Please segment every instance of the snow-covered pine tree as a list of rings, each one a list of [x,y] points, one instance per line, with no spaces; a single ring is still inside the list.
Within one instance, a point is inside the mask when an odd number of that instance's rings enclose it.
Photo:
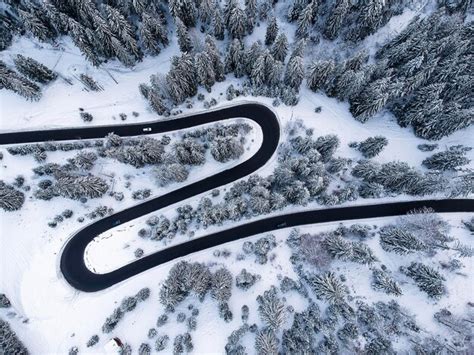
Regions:
[[[309,273],[304,276],[305,280],[316,295],[320,299],[324,300],[332,304],[337,304],[344,301],[345,296],[348,292],[348,288],[337,278],[335,274],[331,272],[326,273],[317,275],[318,274]]]
[[[380,269],[375,268],[372,272],[372,280],[371,285],[373,289],[385,292],[386,294],[398,296],[402,295],[402,291],[399,285],[387,272]]]
[[[136,59],[141,59],[143,56],[136,39],[134,29],[131,24],[120,12],[120,11],[113,7],[108,5],[103,5],[107,18],[108,23],[111,29],[126,47],[128,51],[134,55]]]
[[[255,64],[257,60],[263,52],[264,51],[262,45],[260,41],[257,41],[252,44],[250,48],[245,51],[244,56],[244,65],[245,73],[250,77]]]
[[[403,230],[395,226],[390,225],[384,227],[379,231],[380,239],[380,243],[383,249],[388,252],[394,252],[402,255],[426,249],[426,246],[417,238],[413,234]]]
[[[29,100],[39,100],[41,97],[41,90],[39,86],[25,78],[19,75],[15,72],[7,67],[4,62],[0,61],[0,87],[6,89],[11,90]]]
[[[215,299],[220,303],[226,302],[230,299],[232,292],[233,277],[229,270],[225,268],[220,268],[213,274],[211,284],[211,296]]]
[[[227,73],[234,72],[234,75],[238,78],[244,76],[245,56],[244,47],[242,41],[238,39],[235,39],[230,43],[225,60],[225,72]]]
[[[316,14],[317,14],[318,4],[317,0],[312,0],[300,13],[297,20],[297,27],[295,35],[297,39],[307,38],[310,29],[315,20]]]
[[[428,266],[421,263],[413,262],[407,267],[401,267],[401,271],[414,280],[418,287],[423,291],[427,293],[430,298],[438,299],[447,292],[443,282],[445,279],[441,274],[434,269]]]
[[[52,71],[44,65],[33,59],[28,57],[18,54],[14,59],[15,66],[19,72],[29,78],[29,79],[37,81],[41,83],[47,83],[57,78],[57,74]]]
[[[178,18],[181,20],[186,27],[191,27],[195,26],[198,14],[195,1],[191,0],[170,0],[168,4],[170,13],[175,19]]]
[[[224,34],[225,28],[223,16],[222,11],[218,5],[217,6],[214,12],[212,24],[213,26],[213,31],[214,37],[218,40],[223,40],[224,38]]]
[[[357,34],[357,39],[362,39],[375,32],[384,22],[384,16],[385,8],[388,4],[383,0],[370,0],[363,3],[360,9],[359,15],[357,19],[357,30],[355,31]]]
[[[221,56],[218,49],[214,39],[211,35],[207,35],[205,41],[205,49],[207,54],[211,59],[213,66],[216,81],[220,82],[225,79],[224,70],[224,64],[222,63]]]
[[[263,355],[273,355],[278,353],[278,340],[274,332],[270,329],[263,329],[257,333],[255,340],[255,349],[258,354]]]
[[[324,89],[327,84],[333,73],[335,68],[335,63],[331,60],[326,61],[314,61],[308,68],[307,80],[308,86],[311,90],[316,91],[322,89]]]
[[[370,137],[363,141],[358,144],[357,148],[362,154],[366,159],[372,158],[378,155],[384,148],[388,143],[387,137],[379,136],[373,136],[375,137]]]
[[[351,102],[350,112],[351,112],[357,120],[363,123],[380,111],[382,110],[389,99],[391,94],[389,90],[390,78],[382,78],[371,83],[356,97]]]
[[[200,52],[195,55],[195,61],[197,77],[199,84],[205,87],[208,92],[211,92],[211,89],[214,84],[216,80],[215,76],[214,67],[212,60],[209,55],[205,52]]]
[[[245,0],[245,13],[247,17],[247,30],[249,34],[253,33],[254,28],[257,17],[257,1],[255,0]]]
[[[236,0],[225,0],[225,2],[223,12],[223,21],[226,27],[230,26],[229,25],[231,13],[234,8],[238,6],[238,4]]]
[[[95,66],[98,66],[102,63],[94,48],[94,36],[93,32],[89,29],[84,27],[78,22],[72,18],[68,18],[68,32],[72,39],[75,45],[79,48],[86,58],[88,60]]]
[[[271,16],[268,21],[268,23],[265,38],[265,45],[269,45],[273,44],[277,36],[278,32],[278,25],[275,17]]]
[[[25,196],[24,193],[16,189],[11,185],[6,184],[3,180],[0,180],[0,207],[6,211],[13,211],[21,209],[22,206],[25,200]]]
[[[289,8],[287,16],[287,17],[290,23],[298,19],[299,16],[302,11],[308,3],[307,0],[294,0],[292,5]]]
[[[276,39],[271,49],[271,53],[274,59],[281,62],[285,62],[284,61],[288,52],[288,41],[286,36],[284,33],[280,33]]]
[[[203,24],[209,25],[212,21],[216,6],[217,5],[215,0],[202,0],[199,7],[198,12],[199,12],[199,16]]]
[[[274,332],[278,331],[283,324],[286,317],[286,313],[285,306],[282,300],[278,297],[276,288],[273,285],[271,288],[263,293],[264,294],[257,297],[258,307],[258,311],[261,319],[269,329]]]
[[[245,36],[246,30],[246,25],[245,12],[238,6],[234,6],[230,13],[228,27],[228,31],[232,38],[236,38],[241,39]]]
[[[182,22],[180,18],[175,18],[177,36],[178,38],[178,44],[180,48],[181,52],[185,53],[186,52],[191,52],[192,48],[191,38],[190,37],[187,29],[183,22]]]
[[[59,178],[54,186],[60,196],[68,198],[77,200],[83,197],[90,198],[98,198],[104,195],[109,187],[105,181],[101,178],[95,176],[89,175],[91,176],[63,176]]]
[[[298,91],[304,77],[304,70],[303,57],[299,55],[292,55],[287,65],[284,77],[285,84]]]
[[[161,50],[159,46],[161,44],[164,46],[168,45],[169,41],[167,35],[167,30],[161,21],[158,16],[152,16],[146,13],[143,13],[140,31],[142,41],[145,48],[153,54],[158,54]]]
[[[196,69],[193,58],[189,53],[184,53],[179,57],[173,57],[171,68],[166,77],[167,88],[172,100],[176,103],[182,103],[187,98],[196,95],[197,91],[197,80]]]
[[[334,40],[338,36],[344,20],[349,11],[350,5],[350,0],[336,0],[333,8],[330,14],[327,19],[325,28],[323,33],[327,39]]]
[[[54,38],[55,34],[49,23],[46,20],[46,18],[40,10],[41,9],[36,8],[36,5],[30,4],[30,11],[26,11],[18,8],[18,13],[23,25],[27,32],[31,33],[32,35],[36,37],[43,42],[47,42]]]
[[[159,115],[163,115],[169,111],[163,100],[157,92],[153,89],[151,89],[147,94],[147,99],[149,100],[151,108]]]
[[[466,152],[471,149],[461,146],[454,146],[445,151],[437,153],[423,160],[422,165],[429,169],[442,171],[451,170],[455,171],[462,166],[470,163],[470,159],[466,158]]]

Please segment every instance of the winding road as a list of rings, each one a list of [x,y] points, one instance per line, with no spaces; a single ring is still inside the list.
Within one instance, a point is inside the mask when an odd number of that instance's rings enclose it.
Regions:
[[[177,258],[218,245],[253,235],[278,229],[316,223],[402,215],[415,208],[430,207],[439,212],[474,212],[474,200],[464,199],[421,200],[370,205],[313,210],[263,218],[177,245],[144,257],[108,273],[97,274],[88,269],[85,263],[84,254],[87,245],[98,235],[112,228],[144,215],[231,182],[251,174],[268,162],[275,152],[280,138],[280,125],[274,112],[264,105],[255,103],[246,103],[170,120],[112,126],[98,126],[86,128],[62,129],[6,133],[0,134],[0,144],[30,143],[35,142],[98,138],[102,138],[112,131],[121,136],[131,136],[169,132],[215,122],[220,122],[234,118],[248,118],[260,126],[263,133],[263,140],[260,149],[249,159],[234,167],[173,191],[118,212],[93,223],[76,232],[68,241],[62,251],[60,263],[60,269],[68,283],[78,290],[89,292],[100,291],[154,267]],[[144,128],[151,128],[151,131],[144,132]]]

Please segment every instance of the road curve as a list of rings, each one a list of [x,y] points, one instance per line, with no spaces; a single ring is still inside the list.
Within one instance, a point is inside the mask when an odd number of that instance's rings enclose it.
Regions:
[[[299,212],[265,218],[241,225],[173,246],[142,258],[109,273],[97,274],[88,269],[85,264],[84,253],[87,246],[96,236],[116,226],[188,198],[231,182],[252,173],[262,166],[272,157],[278,145],[280,134],[280,128],[277,118],[273,112],[264,105],[254,104],[243,104],[173,120],[150,123],[70,129],[10,133],[0,134],[0,144],[7,144],[87,138],[99,138],[113,132],[121,136],[130,136],[143,134],[143,128],[151,126],[153,134],[177,130],[238,117],[244,117],[252,120],[259,124],[263,133],[262,146],[250,159],[234,167],[161,196],[152,199],[109,216],[85,227],[72,236],[63,249],[60,262],[60,268],[65,278],[74,288],[87,292],[95,292],[105,289],[151,268],[180,257],[228,242],[277,229],[317,223],[401,215],[416,208],[430,207],[439,212],[474,212],[474,200],[464,199],[423,200],[348,207],[343,207]]]

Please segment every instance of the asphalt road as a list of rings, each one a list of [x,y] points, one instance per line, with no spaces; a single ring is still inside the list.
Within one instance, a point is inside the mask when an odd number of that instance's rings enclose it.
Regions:
[[[270,217],[247,223],[174,246],[144,257],[106,274],[97,274],[88,269],[84,260],[84,253],[87,246],[96,236],[110,229],[139,217],[249,175],[265,164],[275,152],[280,139],[280,128],[277,117],[270,109],[263,105],[251,103],[225,108],[167,121],[113,126],[21,132],[0,134],[0,144],[6,144],[93,138],[101,138],[112,132],[122,136],[130,136],[153,133],[163,133],[238,117],[244,117],[253,120],[261,127],[263,134],[262,146],[250,159],[234,167],[201,180],[164,195],[154,198],[119,212],[86,226],[73,235],[62,250],[60,268],[66,280],[76,289],[88,292],[96,292],[107,288],[154,267],[177,258],[225,243],[253,235],[278,229],[316,223],[402,215],[415,208],[430,207],[439,212],[474,212],[474,200],[464,199],[427,200],[313,210]],[[143,128],[152,127],[151,132],[144,132]]]

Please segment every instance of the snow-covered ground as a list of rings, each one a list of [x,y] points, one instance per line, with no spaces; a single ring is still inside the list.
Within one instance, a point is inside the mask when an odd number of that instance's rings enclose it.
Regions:
[[[63,353],[73,345],[78,345],[85,351],[85,344],[92,334],[99,334],[101,338],[97,351],[106,343],[108,337],[100,333],[100,327],[105,319],[125,296],[135,294],[141,287],[150,287],[152,291],[151,297],[125,316],[114,331],[114,335],[127,340],[135,350],[145,340],[149,328],[154,327],[158,316],[165,311],[158,301],[159,286],[166,276],[174,261],[149,270],[109,289],[92,294],[74,291],[62,278],[58,270],[57,255],[66,238],[58,229],[48,235],[39,236],[34,233],[25,233],[23,238],[10,237],[8,259],[2,258],[2,264],[15,279],[6,280],[2,278],[1,288],[10,296],[16,314],[10,318],[13,327],[22,337],[27,346],[36,353]],[[184,325],[176,323],[173,318],[178,312],[185,311],[190,303],[199,307],[198,328],[193,334],[194,349],[200,353],[221,353],[227,337],[240,323],[239,310],[244,303],[250,307],[250,322],[259,324],[256,297],[273,285],[277,284],[280,276],[296,277],[289,261],[290,249],[284,242],[289,233],[287,229],[273,233],[277,239],[277,247],[270,252],[277,256],[265,265],[256,264],[251,256],[239,261],[235,257],[241,250],[243,241],[236,241],[214,249],[229,249],[232,254],[227,258],[212,256],[213,249],[197,253],[185,258],[187,260],[215,264],[215,269],[224,264],[234,275],[244,268],[263,277],[251,288],[245,292],[235,287],[229,304],[235,319],[228,324],[218,317],[217,303],[209,297],[201,304],[191,296],[177,308],[171,322],[158,332],[168,334],[170,338],[184,331]],[[463,259],[464,268],[460,271],[466,276],[448,274],[446,285],[449,293],[438,301],[430,300],[409,281],[402,284],[404,294],[396,300],[411,313],[416,314],[420,326],[427,331],[443,334],[446,330],[433,322],[433,313],[445,306],[456,315],[460,313],[467,302],[471,301],[474,265],[471,259]],[[334,261],[334,269],[347,276],[347,285],[353,293],[370,302],[381,300],[385,301],[394,298],[370,289],[370,268],[358,264]],[[392,271],[418,258],[416,254],[404,257],[384,252],[378,244],[377,237],[368,243],[382,263]],[[461,220],[469,218],[469,214],[445,214],[441,216],[452,224],[451,234],[462,242],[472,244],[468,231],[461,225]],[[299,228],[301,232],[317,233],[334,229],[340,223],[328,223]],[[307,305],[305,300],[295,295],[289,295],[286,300],[298,311],[302,311]],[[350,222],[382,225],[393,222],[393,217]],[[443,252],[427,262],[432,265],[441,260],[449,260],[449,254]],[[254,241],[262,236],[248,238]],[[248,343],[249,348],[253,349],[253,343]],[[290,320],[283,327],[291,325]]]

